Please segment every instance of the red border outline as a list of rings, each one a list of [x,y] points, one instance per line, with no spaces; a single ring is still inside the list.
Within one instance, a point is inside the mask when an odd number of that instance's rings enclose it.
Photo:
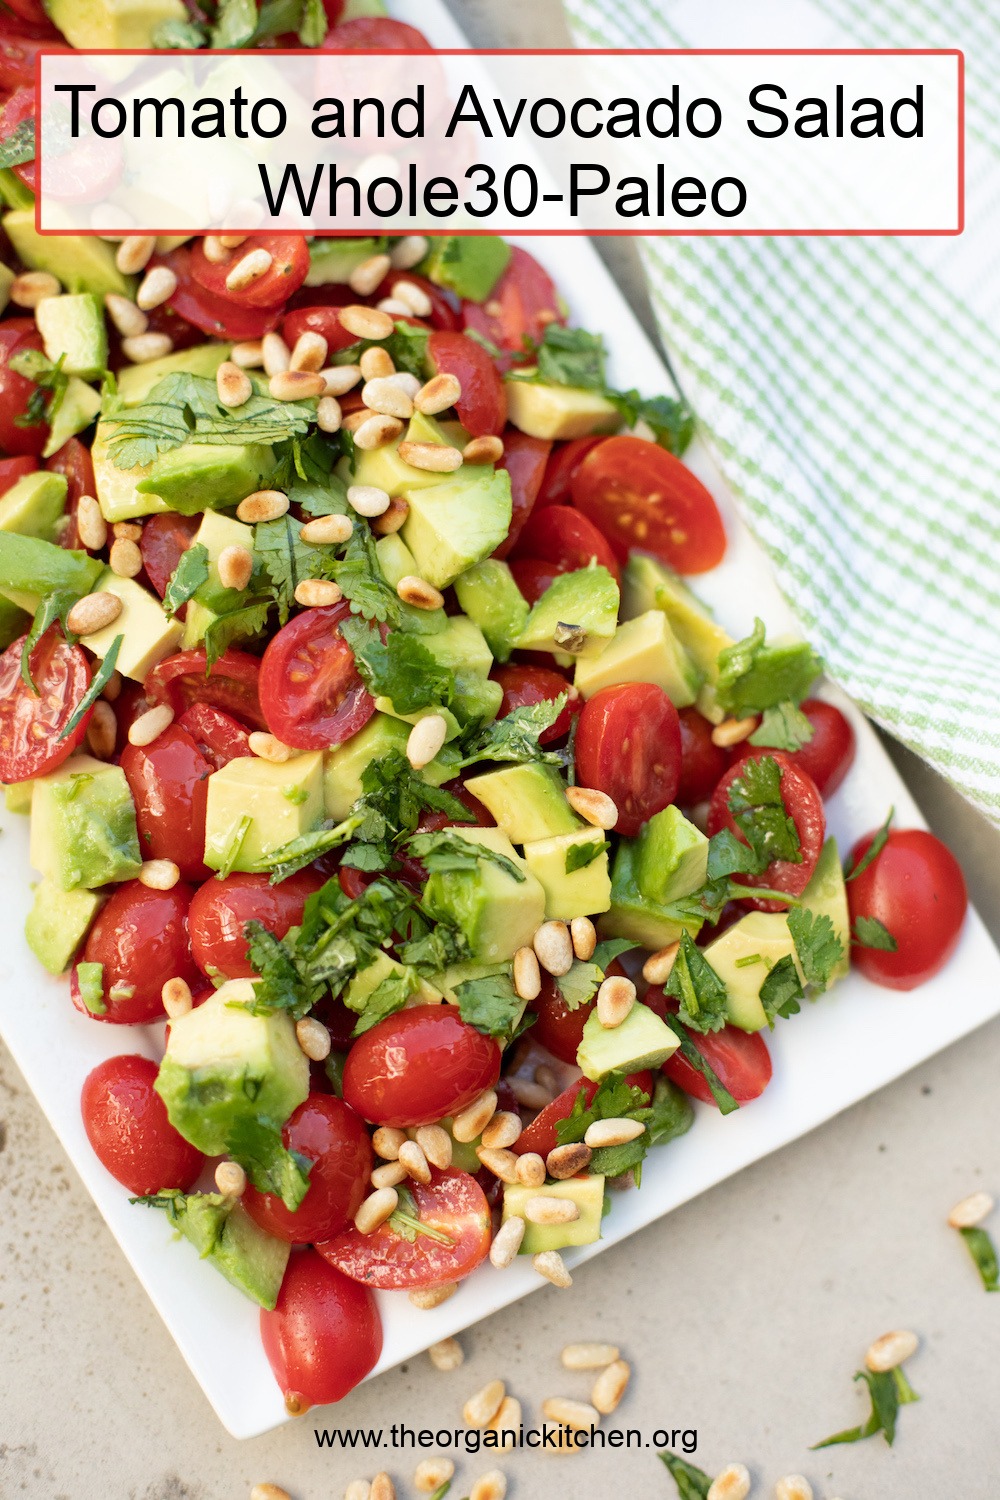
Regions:
[[[598,56],[765,56],[769,57],[864,56],[951,56],[957,60],[957,226],[952,229],[685,229],[530,229],[519,225],[511,228],[449,229],[443,222],[431,228],[408,227],[406,234],[473,236],[484,233],[515,237],[578,237],[725,238],[956,237],[965,230],[965,57],[962,48],[647,48],[531,48],[428,48],[425,53],[411,48],[415,55],[466,56],[523,56],[526,50],[533,56],[576,56],[583,52]],[[399,56],[399,49],[274,49],[267,49],[268,57],[288,56],[299,57],[322,50],[336,56]],[[71,235],[102,237],[101,230],[44,230],[40,223],[44,163],[38,155],[38,189],[33,217],[37,235],[55,237]],[[68,49],[76,56],[163,56],[159,49]],[[41,48],[36,55],[35,99],[36,119],[41,113],[41,59],[53,56],[66,57],[68,48]],[[385,233],[385,226],[321,231],[314,238],[369,238],[376,228]],[[245,56],[247,49],[171,49],[172,56]],[[142,235],[173,236],[189,230],[141,228]],[[265,232],[264,225],[245,232]],[[309,235],[309,229],[289,231]],[[228,232],[244,232],[235,226]]]

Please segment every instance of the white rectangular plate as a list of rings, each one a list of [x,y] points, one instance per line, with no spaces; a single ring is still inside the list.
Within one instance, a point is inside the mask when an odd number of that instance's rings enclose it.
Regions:
[[[0,926],[0,1029],[35,1096],[223,1424],[235,1438],[253,1437],[287,1420],[281,1397],[260,1345],[257,1309],[173,1236],[164,1216],[130,1206],[126,1193],[97,1162],[83,1131],[78,1103],[83,1079],[99,1061],[128,1049],[159,1057],[163,1027],[122,1029],[84,1019],[70,1005],[67,983],[46,976],[23,943],[23,922],[31,901],[26,819],[4,815],[3,845],[7,880]],[[828,996],[769,1037],[775,1075],[763,1099],[727,1118],[701,1105],[691,1133],[648,1158],[640,1192],[617,1195],[600,1243],[565,1256],[572,1267],[736,1172],[812,1129],[1000,1013],[1000,958],[977,915],[971,911],[959,947],[942,974],[909,995],[878,988],[854,973]],[[589,242],[566,238],[524,242],[547,267],[570,305],[573,321],[604,335],[611,353],[612,379],[652,394],[671,390],[668,374]],[[481,1267],[445,1305],[431,1313],[414,1310],[402,1293],[380,1295],[386,1341],[377,1374],[537,1288],[542,1283],[527,1263],[501,1273]],[[758,614],[774,629],[794,628],[794,621],[772,581],[765,558],[741,523],[704,449],[696,445],[686,459],[717,496],[731,540],[725,564],[697,585],[727,627],[743,636]],[[829,826],[846,852],[855,838],[879,825],[893,804],[901,826],[923,823],[919,811],[867,722],[842,694],[831,688],[827,695],[850,715],[859,750],[851,775],[828,805]],[[394,14],[421,27],[439,47],[467,45],[437,0],[414,0],[394,6]]]

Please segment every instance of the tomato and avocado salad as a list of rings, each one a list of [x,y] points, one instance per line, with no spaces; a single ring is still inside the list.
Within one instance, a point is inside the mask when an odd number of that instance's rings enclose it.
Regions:
[[[958,940],[967,901],[958,864],[930,833],[885,825],[858,843],[844,869],[824,811],[855,756],[849,720],[813,691],[822,663],[802,641],[727,634],[684,580],[719,564],[727,539],[715,501],[682,459],[694,422],[683,402],[612,387],[601,338],[568,323],[556,286],[534,256],[493,236],[313,240],[282,233],[144,241],[37,237],[31,209],[30,58],[58,24],[80,46],[70,5],[24,6],[1,24],[3,246],[0,293],[0,773],[10,811],[28,814],[36,885],[26,941],[48,971],[69,975],[70,1003],[94,1024],[166,1028],[159,1064],[124,1048],[88,1076],[80,1105],[96,1155],[140,1205],[154,1208],[260,1310],[262,1339],[290,1412],[339,1398],[377,1362],[382,1332],[372,1290],[406,1290],[430,1307],[488,1258],[497,1270],[526,1255],[543,1275],[567,1285],[560,1251],[599,1239],[611,1182],[640,1184],[645,1153],[690,1128],[694,1099],[728,1114],[760,1096],[773,1074],[765,1035],[857,965],[874,982],[906,990],[938,971]],[[421,47],[414,28],[325,6],[309,45]],[[155,21],[211,44],[212,29],[163,0]],[[118,9],[108,5],[102,47],[150,42],[113,31]]]

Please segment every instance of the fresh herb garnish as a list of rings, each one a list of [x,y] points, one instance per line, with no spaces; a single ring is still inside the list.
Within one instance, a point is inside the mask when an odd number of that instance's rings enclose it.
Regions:
[[[419,1235],[450,1248],[455,1244],[454,1239],[443,1231],[427,1225],[420,1219],[418,1206],[411,1190],[403,1185],[396,1188],[398,1199],[398,1206],[386,1223],[392,1230],[410,1243],[414,1243]]]
[[[387,581],[380,566],[373,536],[368,527],[359,523],[355,526],[341,559],[330,567],[329,575],[339,586],[351,605],[352,613],[397,627],[402,621],[402,606],[397,594]]]
[[[60,742],[73,733],[83,718],[101,696],[104,688],[114,672],[124,637],[120,633],[114,639],[83,697],[72,715],[57,737]]]
[[[141,403],[129,407],[119,396],[107,395],[102,416],[114,429],[108,452],[116,468],[125,469],[151,464],[159,455],[190,441],[212,445],[257,443],[272,444],[306,434],[315,419],[315,403],[281,401],[256,393],[236,411],[225,407],[219,402],[216,381],[190,374],[175,373],[160,379]]]
[[[787,704],[796,705],[805,697],[823,665],[808,643],[767,644],[764,623],[758,618],[750,635],[719,652],[718,661],[719,673],[716,688],[717,701],[724,712],[739,717]]]
[[[238,1118],[231,1124],[226,1144],[229,1155],[243,1167],[258,1191],[272,1193],[281,1199],[286,1208],[293,1211],[300,1205],[308,1190],[308,1175],[313,1162],[301,1154],[284,1146],[281,1134],[281,1124],[260,1115],[253,1118]]]
[[[711,1476],[670,1451],[665,1451],[657,1454],[676,1483],[679,1500],[706,1500],[713,1481]]]
[[[220,864],[216,873],[216,878],[222,880],[228,877],[232,872],[236,862],[239,857],[253,821],[252,815],[244,814],[234,828],[226,844]]]
[[[745,759],[738,775],[729,786],[728,805],[731,816],[756,857],[756,873],[763,873],[773,861],[801,863],[802,856],[798,832],[794,819],[787,813],[781,792],[781,767],[772,756],[762,756]]]
[[[73,591],[57,591],[43,596],[35,613],[32,623],[22,646],[20,674],[23,682],[36,697],[39,691],[31,675],[30,658],[35,646],[48,629],[57,621],[61,622],[68,639],[73,640],[66,628],[66,617],[81,595]]]
[[[694,1044],[685,1028],[675,1015],[668,1013],[664,1018],[665,1022],[678,1038],[680,1052],[684,1059],[703,1076],[715,1102],[723,1116],[731,1113],[739,1108],[739,1103],[724,1086],[716,1073]]]
[[[420,860],[429,873],[476,872],[480,860],[495,864],[518,883],[525,882],[525,874],[510,858],[476,841],[464,838],[456,831],[445,829],[437,832],[417,834],[405,841],[408,853]]]
[[[0,169],[7,169],[26,164],[35,159],[36,148],[35,120],[33,115],[22,120],[0,144]]]
[[[489,725],[478,728],[474,726],[453,746],[445,746],[445,754],[452,753],[456,770],[484,761],[512,763],[538,762],[563,765],[566,752],[542,749],[538,738],[557,721],[566,704],[568,694],[560,694],[558,698],[520,707]]]
[[[455,987],[462,1019],[486,1035],[506,1038],[510,1036],[524,1009],[525,1002],[517,996],[510,976],[506,972],[465,981]]]
[[[610,848],[608,841],[602,837],[587,842],[575,843],[567,847],[565,858],[565,874],[570,874],[591,864]]]
[[[352,1034],[358,1037],[379,1021],[403,1008],[409,998],[419,986],[419,977],[414,967],[402,966],[385,975],[365,998],[359,1017]]]
[[[761,723],[749,737],[749,743],[757,747],[768,747],[786,751],[796,751],[812,740],[814,732],[812,723],[797,705],[789,700],[764,710]]]
[[[69,382],[69,377],[63,370],[64,355],[60,355],[55,362],[49,360],[40,350],[26,349],[13,354],[9,361],[10,368],[35,383],[36,389],[31,395],[24,413],[14,418],[14,425],[21,427],[31,427],[43,422],[52,423],[63,401]]]
[[[888,840],[890,828],[895,812],[894,807],[890,807],[887,817],[874,836],[864,853],[845,877],[845,881],[849,882],[857,878],[874,863],[885,847]]]
[[[449,707],[456,690],[455,672],[439,662],[418,637],[391,630],[384,644],[379,633],[356,620],[344,620],[341,630],[353,651],[358,670],[372,696],[389,698],[397,714],[411,714],[429,706]]]
[[[854,921],[853,937],[856,944],[861,947],[882,951],[895,952],[899,948],[896,939],[880,920],[875,918],[859,915]]]
[[[831,918],[825,914],[818,914],[804,907],[789,910],[787,920],[805,983],[823,992],[829,988],[834,971],[844,958],[844,945],[835,930]]]
[[[162,600],[165,613],[172,617],[193,597],[196,592],[209,579],[209,550],[202,544],[195,544],[183,552],[169,581]]]
[[[700,1033],[714,1032],[722,1029],[728,1020],[726,986],[685,929],[681,933],[679,949],[664,990],[666,995],[676,998],[679,1002],[678,1018],[684,1026]]]
[[[959,1231],[966,1244],[986,1292],[1000,1291],[1000,1263],[995,1245],[989,1233],[980,1227],[960,1227]]]
[[[278,607],[280,624],[286,622],[295,604],[295,590],[301,581],[314,578],[330,578],[335,560],[327,550],[310,546],[299,539],[303,524],[287,513],[280,518],[256,525],[254,543],[255,563],[262,568],[266,580],[263,592],[269,591]]]
[[[814,1450],[836,1445],[855,1443],[882,1432],[889,1446],[894,1440],[899,1407],[920,1400],[909,1383],[901,1368],[897,1367],[887,1372],[874,1372],[864,1369],[857,1372],[853,1378],[866,1384],[871,1402],[871,1413],[863,1425],[839,1432],[812,1446]]]
[[[794,960],[787,954],[777,961],[761,984],[758,996],[765,1014],[769,1028],[773,1030],[776,1017],[789,1018],[800,1011],[804,992]]]

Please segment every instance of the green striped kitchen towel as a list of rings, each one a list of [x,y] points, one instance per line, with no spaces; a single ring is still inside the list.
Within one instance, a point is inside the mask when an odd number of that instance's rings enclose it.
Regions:
[[[962,47],[967,57],[967,229],[956,238],[645,239],[642,249],[660,329],[710,447],[772,560],[783,590],[834,676],[873,718],[943,772],[998,825],[1000,815],[1000,210],[1000,5],[990,0],[772,0],[565,0],[578,45],[650,47]]]

